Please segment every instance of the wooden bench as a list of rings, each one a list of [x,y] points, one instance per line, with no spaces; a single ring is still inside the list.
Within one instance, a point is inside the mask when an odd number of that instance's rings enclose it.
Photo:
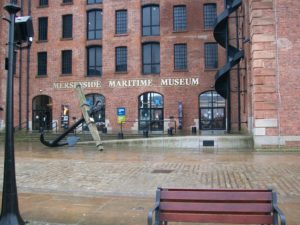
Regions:
[[[154,208],[149,211],[148,216],[148,225],[153,225],[153,215],[154,217],[154,225],[165,225],[169,222],[182,222],[205,223],[247,224],[271,224],[278,225],[279,219],[282,225],[286,224],[285,216],[284,215],[277,205],[277,193],[271,190],[265,190],[213,189],[180,189],[158,188],[156,192],[156,203]]]

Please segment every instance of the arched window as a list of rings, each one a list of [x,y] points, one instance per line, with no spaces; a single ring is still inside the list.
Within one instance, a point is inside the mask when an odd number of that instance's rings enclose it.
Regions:
[[[48,130],[52,130],[52,101],[51,97],[50,97],[46,95],[40,95],[35,97],[34,96],[32,103],[32,129],[34,130],[38,130],[41,128]]]
[[[163,97],[161,94],[153,92],[148,92],[141,94],[138,98],[138,102],[139,102],[138,106],[139,118],[139,130],[159,131],[163,131],[164,117],[163,113],[164,107],[164,102]]]
[[[102,22],[103,24],[102,17],[102,10],[98,10],[91,10],[87,12],[87,39],[90,40],[97,40],[102,39]]]
[[[215,91],[210,91],[202,93],[199,97],[199,129],[202,130],[225,130],[225,99],[221,96]]]

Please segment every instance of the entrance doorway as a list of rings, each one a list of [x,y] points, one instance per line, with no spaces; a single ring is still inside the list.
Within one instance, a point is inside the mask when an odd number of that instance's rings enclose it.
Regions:
[[[225,112],[225,99],[221,96],[215,91],[209,91],[202,93],[199,97],[199,129],[202,130],[225,130],[225,119],[226,121]]]
[[[39,130],[42,128],[45,130],[51,130],[52,128],[52,98],[48,96],[44,95],[40,95],[33,98],[32,107],[33,108],[32,113],[32,130]]]
[[[152,92],[147,92],[140,95],[138,100],[139,104],[139,130],[142,131],[146,130],[151,131],[163,131],[164,129],[164,118],[163,111],[164,107],[163,96],[158,93]]]

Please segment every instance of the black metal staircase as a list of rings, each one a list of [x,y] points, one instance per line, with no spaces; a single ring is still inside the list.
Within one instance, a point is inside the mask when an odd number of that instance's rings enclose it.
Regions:
[[[228,28],[228,20],[231,13],[235,12],[241,5],[243,0],[225,0],[225,9],[217,18],[216,24],[214,28],[214,37],[217,42],[223,47],[227,50],[227,63],[219,70],[215,76],[215,89],[221,96],[225,98],[229,98],[230,88],[230,83],[229,85],[230,77],[230,71],[233,67],[239,63],[241,59],[244,55],[244,52],[234,46],[230,45],[229,41]]]

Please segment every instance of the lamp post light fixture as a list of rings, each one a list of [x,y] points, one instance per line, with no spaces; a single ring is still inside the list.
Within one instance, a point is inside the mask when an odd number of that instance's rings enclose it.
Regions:
[[[21,217],[19,212],[15,169],[14,144],[13,111],[13,73],[14,51],[15,20],[16,14],[21,8],[13,3],[4,5],[4,9],[11,15],[9,20],[5,19],[9,22],[8,49],[8,66],[7,87],[6,94],[7,92],[6,101],[5,140],[5,149],[4,168],[3,183],[2,204],[0,220],[0,225],[24,225],[25,223]]]

